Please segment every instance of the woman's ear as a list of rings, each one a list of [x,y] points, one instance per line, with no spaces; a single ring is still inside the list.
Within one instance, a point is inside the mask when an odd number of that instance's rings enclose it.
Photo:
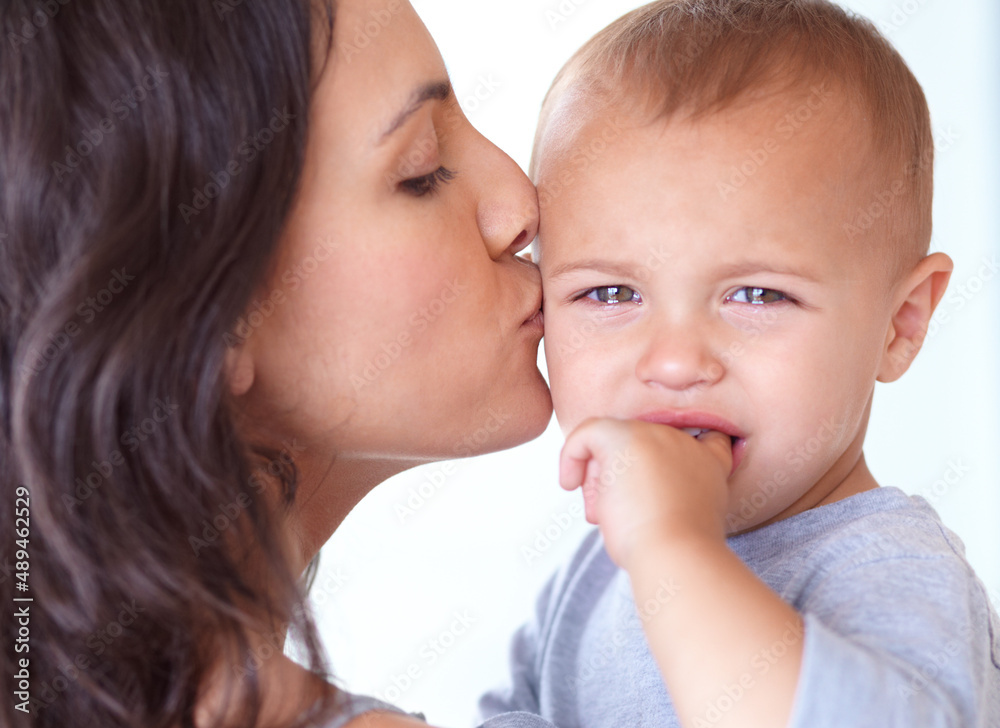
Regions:
[[[953,262],[945,253],[936,252],[922,259],[901,285],[895,299],[895,306],[877,379],[881,382],[893,382],[906,372],[924,342],[931,318],[945,291],[953,269]]]
[[[236,346],[227,346],[224,365],[225,375],[230,394],[235,397],[239,397],[245,394],[252,386],[254,379],[254,372],[253,359],[249,348],[245,341]]]

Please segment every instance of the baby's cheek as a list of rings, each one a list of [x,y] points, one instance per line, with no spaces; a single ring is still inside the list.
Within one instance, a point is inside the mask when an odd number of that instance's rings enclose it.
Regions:
[[[593,402],[593,398],[587,396],[587,392],[582,391],[573,367],[562,364],[554,365],[550,363],[549,368],[550,387],[554,410],[560,424],[565,429],[574,427],[587,416],[586,410],[587,404]]]
[[[597,383],[592,378],[596,373],[591,371],[590,362],[592,357],[586,349],[571,346],[569,338],[561,335],[565,330],[556,326],[553,332],[546,319],[545,353],[554,410],[561,426],[570,429],[588,416],[601,414],[593,410],[598,398]]]

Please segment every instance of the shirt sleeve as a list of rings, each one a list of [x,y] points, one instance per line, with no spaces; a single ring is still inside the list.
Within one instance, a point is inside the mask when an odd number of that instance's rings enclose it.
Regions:
[[[962,560],[942,557],[899,557],[854,564],[825,579],[809,593],[800,609],[804,618],[803,664],[789,728],[986,728],[1000,725],[1000,668],[997,663],[997,618],[980,582]]]

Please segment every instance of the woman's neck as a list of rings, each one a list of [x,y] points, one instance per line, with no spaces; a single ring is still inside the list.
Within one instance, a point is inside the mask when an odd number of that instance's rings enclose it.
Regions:
[[[423,463],[422,461],[398,459],[354,459],[338,456],[333,461],[303,458],[295,460],[299,471],[299,487],[288,521],[289,544],[296,574],[303,571],[355,506],[376,486],[390,477]]]

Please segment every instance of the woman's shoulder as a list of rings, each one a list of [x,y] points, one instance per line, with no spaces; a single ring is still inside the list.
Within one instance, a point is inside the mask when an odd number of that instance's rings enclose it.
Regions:
[[[415,726],[427,726],[422,715],[408,713],[399,708],[374,697],[356,694],[345,691],[339,691],[336,699],[337,709],[337,716],[331,720],[316,724],[316,728],[397,728],[403,728]]]
[[[363,714],[344,724],[344,728],[413,728],[417,727],[428,728],[423,721],[411,715],[395,713],[385,713],[376,712]],[[553,724],[540,716],[528,713],[518,712],[495,716],[479,727],[482,728],[556,728]]]
[[[348,693],[341,693],[345,708],[332,722],[323,724],[317,728],[429,728],[422,714],[411,714],[377,699]],[[538,715],[522,712],[499,714],[486,721],[480,728],[556,728],[553,724]]]
[[[330,726],[343,726],[343,728],[428,728],[427,723],[413,715],[404,713],[379,711],[377,710],[364,713],[349,719],[346,723],[335,722]]]

